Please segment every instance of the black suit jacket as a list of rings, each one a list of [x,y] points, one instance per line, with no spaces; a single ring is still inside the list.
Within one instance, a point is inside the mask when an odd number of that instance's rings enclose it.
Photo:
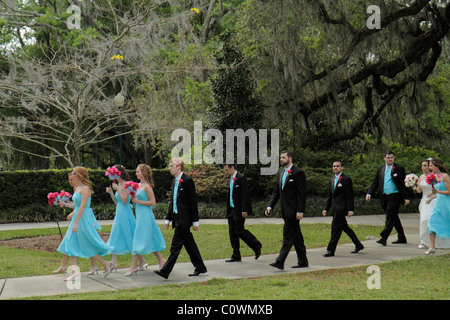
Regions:
[[[339,178],[340,178],[335,189],[335,175],[330,179],[328,191],[328,197],[325,205],[324,210],[329,211],[330,207],[333,206],[333,214],[346,216],[349,211],[354,211],[354,205],[353,188],[352,179],[348,176],[342,173]]]
[[[242,212],[247,212],[249,216],[253,214],[252,209],[249,190],[247,180],[245,175],[237,172],[235,177],[236,179],[233,183],[233,191],[232,195],[234,207],[233,209],[230,205],[230,189],[228,186],[227,199],[227,217],[236,216],[242,216]]]
[[[277,181],[269,201],[268,207],[274,208],[278,200],[280,200],[282,217],[286,219],[296,219],[296,212],[305,213],[306,197],[306,181],[304,172],[299,168],[295,166],[291,166],[291,173],[287,177],[285,186],[282,190],[282,179],[285,168],[281,169],[278,173]]]
[[[198,210],[198,206],[196,194],[195,186],[194,182],[191,177],[183,173],[181,177],[182,182],[178,184],[177,198],[174,200],[174,193],[175,177],[172,182],[171,193],[171,200],[169,203],[169,207],[168,212],[165,219],[171,221],[175,221],[172,228],[180,226],[185,229],[188,229],[192,226],[193,222],[199,221]],[[173,211],[173,201],[177,201],[177,206],[178,212],[176,215]]]
[[[405,199],[408,199],[408,191],[404,183],[406,175],[404,167],[396,163],[393,164],[394,169],[391,172],[391,176],[399,192],[400,198],[400,203],[404,204]],[[375,177],[372,183],[367,192],[367,194],[373,195],[376,190],[378,189],[380,200],[382,207],[384,204],[384,198],[383,194],[384,180],[384,175],[386,167],[386,164],[385,164],[378,167]]]

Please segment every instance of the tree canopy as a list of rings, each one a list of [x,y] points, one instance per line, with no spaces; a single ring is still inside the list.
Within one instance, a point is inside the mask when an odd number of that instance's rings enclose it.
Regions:
[[[121,161],[131,168],[142,162],[163,167],[174,143],[170,140],[171,132],[179,127],[193,130],[193,122],[199,120],[209,128],[276,128],[280,130],[280,147],[297,150],[308,148],[315,151],[333,150],[353,154],[376,150],[381,145],[388,143],[424,146],[447,156],[450,130],[450,48],[449,44],[450,2],[437,0],[271,0],[109,0],[87,1],[29,0],[0,0],[0,166],[6,169],[64,167],[78,165],[102,167]]]

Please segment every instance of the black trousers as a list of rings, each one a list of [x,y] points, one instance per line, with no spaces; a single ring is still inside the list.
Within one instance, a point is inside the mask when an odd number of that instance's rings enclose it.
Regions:
[[[174,266],[183,246],[184,246],[196,271],[204,273],[208,270],[204,264],[198,248],[195,241],[190,229],[185,229],[179,226],[176,226],[175,229],[170,250],[170,255],[167,261],[161,269],[161,273],[168,275],[170,274]]]
[[[279,255],[276,259],[276,262],[283,265],[293,245],[297,255],[298,265],[308,265],[308,261],[306,255],[306,249],[300,227],[300,220],[295,219],[288,219],[284,218],[283,237],[283,243]]]
[[[384,194],[383,205],[382,204],[383,209],[386,213],[386,217],[385,226],[380,235],[386,241],[394,227],[398,234],[399,240],[406,239],[402,225],[398,215],[401,200],[400,193],[394,193],[388,195]]]
[[[348,225],[345,215],[339,214],[341,215],[334,214],[331,226],[331,237],[329,243],[327,247],[327,251],[335,252],[338,242],[341,236],[342,232],[345,232],[350,238],[356,246],[363,246],[359,240],[354,232]]]
[[[241,260],[240,249],[240,239],[242,239],[252,250],[256,252],[260,249],[262,245],[252,233],[244,228],[245,219],[241,216],[234,215],[228,217],[229,232],[230,241],[233,251],[232,258],[237,260]]]

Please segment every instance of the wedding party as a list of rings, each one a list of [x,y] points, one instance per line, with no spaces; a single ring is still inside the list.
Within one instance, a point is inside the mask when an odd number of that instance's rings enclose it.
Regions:
[[[167,280],[182,248],[186,249],[194,268],[193,277],[207,272],[200,251],[190,230],[199,231],[199,217],[194,180],[183,172],[185,164],[181,158],[172,158],[169,163],[169,169],[173,179],[170,194],[169,208],[163,227],[168,230],[170,222],[175,230],[170,249],[170,255],[166,260],[160,252],[166,250],[166,244],[151,209],[156,203],[151,167],[141,163],[136,169],[136,177],[140,183],[133,182],[123,166],[118,164],[108,168],[105,174],[112,182],[111,187],[105,188],[116,205],[116,213],[110,236],[106,244],[98,235],[95,228],[100,228],[90,207],[92,188],[86,168],[76,166],[69,175],[69,180],[74,189],[74,195],[64,191],[56,197],[60,200],[55,200],[54,193],[48,193],[48,204],[74,208],[67,218],[71,223],[58,249],[64,255],[60,267],[53,273],[65,273],[69,256],[73,266],[79,257],[93,260],[92,267],[88,274],[98,273],[97,261],[103,266],[105,278],[117,267],[117,255],[132,254],[131,266],[124,276],[128,277],[148,267],[143,256],[153,253],[159,261],[159,268],[153,272]],[[406,176],[404,168],[395,161],[394,153],[388,150],[383,153],[385,163],[378,168],[374,179],[367,192],[366,201],[370,202],[372,195],[379,189],[381,206],[386,214],[385,226],[376,242],[385,247],[393,227],[397,232],[397,240],[391,244],[406,244],[407,240],[398,214],[399,206],[409,204],[409,188],[422,194],[420,209],[420,249],[429,248],[423,253],[427,255],[434,254],[437,248],[450,248],[450,178],[447,168],[440,159],[431,158],[422,162],[423,175],[418,178],[414,173]],[[298,261],[292,268],[309,267],[304,239],[299,224],[304,215],[307,193],[304,172],[293,164],[293,153],[287,149],[280,152],[280,164],[283,168],[279,172],[265,213],[268,217],[279,199],[283,221],[283,242],[278,258],[269,266],[283,270],[286,257],[294,245]],[[263,244],[257,240],[253,234],[244,228],[245,220],[252,211],[246,176],[237,171],[235,164],[225,164],[224,171],[231,177],[228,187],[227,203],[230,240],[233,252],[227,263],[240,262],[240,239],[255,251],[255,260],[261,255]],[[351,178],[343,173],[344,167],[341,161],[335,161],[332,166],[335,176],[330,179],[328,198],[321,215],[326,216],[332,206],[331,238],[324,257],[333,257],[343,230],[355,244],[354,255],[365,248],[345,219],[354,215],[354,198]],[[71,281],[81,274],[74,272],[64,281]],[[101,257],[112,253],[112,261],[108,262]]]

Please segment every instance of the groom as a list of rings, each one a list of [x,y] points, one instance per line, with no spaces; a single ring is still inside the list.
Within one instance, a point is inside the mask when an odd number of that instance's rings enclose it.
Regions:
[[[394,152],[388,150],[384,152],[384,158],[385,164],[378,167],[375,177],[367,192],[366,201],[369,202],[374,192],[378,189],[381,205],[386,214],[385,226],[381,233],[380,232],[381,238],[376,242],[385,246],[389,235],[394,227],[398,234],[398,239],[392,243],[395,244],[407,243],[407,242],[401,222],[398,215],[400,205],[408,205],[410,202],[408,198],[408,192],[404,183],[405,177],[406,175],[404,167],[395,162]]]
[[[308,261],[306,255],[306,250],[300,227],[300,221],[303,217],[306,201],[306,181],[304,172],[299,168],[293,165],[293,153],[287,150],[283,150],[280,156],[280,163],[284,168],[278,172],[278,177],[266,210],[264,215],[269,216],[273,208],[279,199],[281,203],[281,213],[284,220],[283,235],[283,243],[279,255],[274,262],[269,265],[279,269],[284,269],[284,264],[291,248],[294,246],[297,254],[297,264],[291,267],[296,268],[308,267]]]
[[[169,228],[170,221],[173,221],[172,225],[175,229],[170,250],[170,255],[167,261],[161,269],[153,271],[163,278],[167,279],[173,268],[183,246],[184,246],[189,256],[191,261],[195,268],[194,273],[188,276],[197,276],[202,273],[206,273],[207,269],[204,264],[198,248],[190,229],[192,225],[194,231],[198,231],[199,227],[198,208],[194,183],[190,176],[183,173],[184,167],[184,161],[180,158],[172,158],[169,164],[169,171],[175,177],[172,183],[171,196],[171,200],[169,206],[168,213],[165,219],[165,229]]]

